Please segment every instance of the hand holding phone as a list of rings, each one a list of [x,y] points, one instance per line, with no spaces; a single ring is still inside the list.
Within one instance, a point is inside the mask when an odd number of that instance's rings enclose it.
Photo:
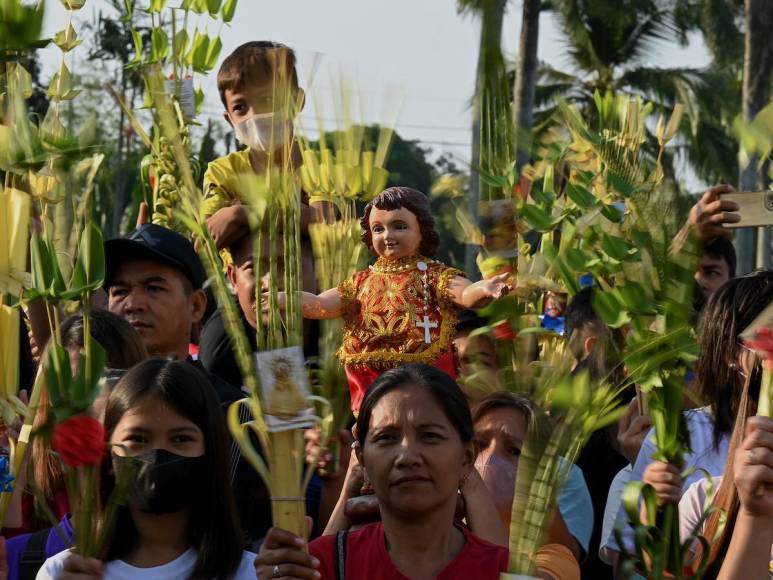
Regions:
[[[721,236],[730,236],[730,231],[722,226],[726,224],[735,222],[740,218],[734,213],[738,208],[737,204],[732,201],[722,199],[722,195],[734,193],[733,187],[727,184],[719,184],[706,191],[692,208],[689,213],[687,224],[693,228],[699,240],[706,241]]]

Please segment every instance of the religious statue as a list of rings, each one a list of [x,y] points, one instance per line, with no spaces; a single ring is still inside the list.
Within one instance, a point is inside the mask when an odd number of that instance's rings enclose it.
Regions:
[[[439,241],[427,196],[419,191],[405,187],[391,187],[382,192],[367,205],[360,221],[362,241],[377,258],[375,264],[319,295],[302,293],[303,317],[313,319],[344,318],[343,344],[337,354],[345,369],[350,389],[352,408],[356,414],[367,388],[384,370],[408,363],[421,362],[434,365],[455,378],[456,366],[452,346],[458,311],[465,308],[479,308],[511,291],[508,273],[473,283],[459,271],[431,258],[438,249]]]

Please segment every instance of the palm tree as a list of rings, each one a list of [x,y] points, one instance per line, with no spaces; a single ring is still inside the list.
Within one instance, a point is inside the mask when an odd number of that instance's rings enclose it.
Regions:
[[[771,79],[773,71],[773,41],[770,36],[770,32],[773,27],[773,3],[768,0],[745,0],[744,9],[746,28],[743,70],[742,113],[745,121],[751,121],[768,102],[771,94]],[[757,230],[745,228],[738,232],[735,242],[738,259],[738,267],[740,274],[750,271],[756,266],[765,266],[770,264],[770,233],[764,229],[757,240]],[[740,171],[739,188],[747,191],[767,188],[767,181],[763,172],[758,169],[757,159],[753,156],[747,167]],[[755,253],[759,260],[759,264],[755,259]]]
[[[541,0],[523,0],[522,22],[516,66],[513,93],[513,118],[517,129],[516,134],[517,143],[516,160],[516,167],[521,168],[529,162],[529,151],[533,121],[533,111],[538,69],[538,53],[539,23],[540,13],[542,9]]]
[[[472,136],[472,156],[468,210],[472,218],[477,221],[479,200],[489,198],[489,186],[481,179],[479,169],[490,171],[494,156],[498,153],[495,136],[495,131],[507,131],[511,128],[510,115],[505,115],[507,123],[495,122],[501,119],[501,107],[510,105],[507,90],[503,99],[499,87],[502,80],[507,82],[501,48],[503,23],[507,0],[457,0],[457,9],[460,14],[470,14],[479,17],[481,21],[481,28],[476,76],[476,86],[472,101],[473,107]],[[465,257],[465,268],[469,274],[475,272],[475,248],[471,245],[467,245]]]
[[[687,68],[667,68],[653,67],[648,64],[651,52],[661,41],[686,40],[686,30],[697,27],[700,19],[695,15],[695,2],[686,7],[683,1],[675,2],[664,0],[553,0],[552,7],[567,42],[567,53],[574,72],[563,71],[546,64],[541,65],[535,100],[535,130],[537,134],[552,125],[557,101],[560,96],[578,107],[593,128],[597,121],[593,95],[610,91],[639,96],[655,104],[655,113],[667,113],[678,102],[684,103],[687,113],[680,129],[680,138],[673,142],[700,177],[713,182],[723,179],[729,180],[737,174],[737,145],[729,130],[738,111],[740,85],[729,67]],[[652,152],[658,148],[653,134],[651,140]]]

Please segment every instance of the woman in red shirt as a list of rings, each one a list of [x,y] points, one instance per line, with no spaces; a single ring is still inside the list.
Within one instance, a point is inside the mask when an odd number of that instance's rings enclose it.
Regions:
[[[459,488],[474,467],[473,427],[468,405],[460,389],[448,375],[428,365],[412,364],[385,372],[373,383],[363,401],[357,423],[355,451],[372,484],[380,506],[382,521],[351,532],[318,538],[308,546],[311,556],[284,546],[292,545],[294,538],[273,529],[255,563],[259,578],[295,577],[299,578],[392,580],[425,578],[442,580],[459,578],[496,579],[507,567],[508,550],[490,543],[453,524]],[[314,576],[313,561],[320,576]]]

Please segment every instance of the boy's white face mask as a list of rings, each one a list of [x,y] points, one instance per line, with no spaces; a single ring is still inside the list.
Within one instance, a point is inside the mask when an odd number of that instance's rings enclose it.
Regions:
[[[237,139],[243,144],[256,151],[263,152],[270,152],[276,150],[284,144],[285,138],[289,138],[290,122],[286,115],[282,111],[255,115],[248,119],[234,124],[233,128]]]

